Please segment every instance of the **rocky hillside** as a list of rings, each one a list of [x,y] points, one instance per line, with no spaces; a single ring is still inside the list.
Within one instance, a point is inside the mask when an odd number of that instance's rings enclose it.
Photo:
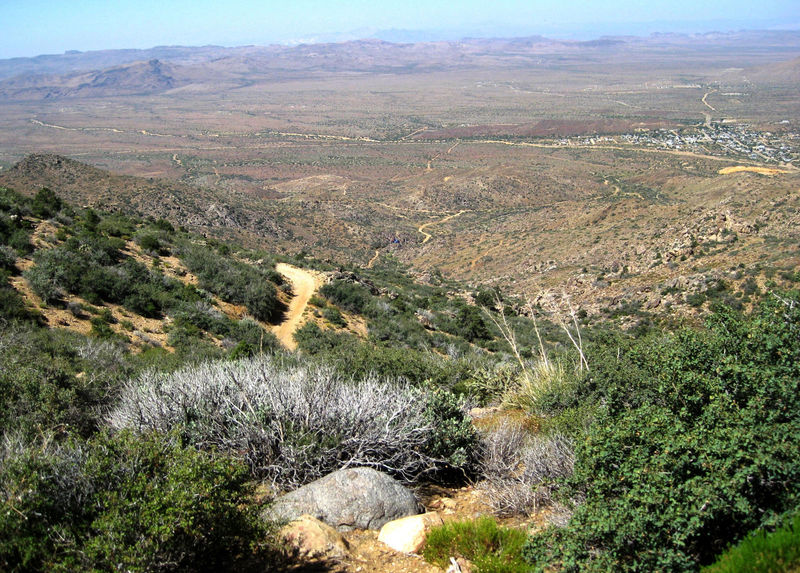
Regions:
[[[275,238],[285,233],[275,222],[257,213],[259,199],[248,198],[245,208],[237,208],[235,195],[218,193],[182,183],[114,174],[62,156],[34,154],[27,157],[8,170],[0,172],[0,185],[31,194],[44,187],[56,190],[60,196],[75,204],[126,213],[160,217],[197,230],[230,236],[247,236],[257,229],[260,236]]]

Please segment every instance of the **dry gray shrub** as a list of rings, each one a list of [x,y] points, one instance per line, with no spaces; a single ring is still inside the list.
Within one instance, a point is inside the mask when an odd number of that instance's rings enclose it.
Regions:
[[[506,420],[500,425],[483,433],[480,439],[480,473],[484,479],[478,486],[486,493],[493,511],[499,516],[524,515],[532,513],[539,507],[550,502],[556,479],[572,474],[574,463],[574,453],[571,439],[559,434],[544,435],[532,435],[518,423]]]
[[[50,462],[36,464],[39,482],[48,484],[48,501],[53,507],[62,508],[75,507],[86,502],[92,492],[92,486],[87,477],[84,468],[89,454],[80,442],[58,443],[51,434],[43,433],[38,441],[32,442],[18,432],[4,433],[0,439],[0,499],[6,500],[9,509],[24,498],[38,493],[17,480],[6,471],[8,467],[22,462],[33,463],[46,459]]]
[[[118,405],[106,418],[115,429],[130,428],[140,431],[155,430],[165,433],[178,426],[186,438],[199,447],[235,453],[243,456],[256,477],[269,480],[283,488],[293,488],[323,476],[337,469],[352,466],[369,466],[411,481],[422,473],[436,469],[443,461],[424,453],[436,429],[427,410],[427,394],[402,382],[369,377],[358,381],[344,378],[327,367],[282,364],[279,358],[263,356],[234,362],[208,363],[171,373],[146,372],[124,385]]]

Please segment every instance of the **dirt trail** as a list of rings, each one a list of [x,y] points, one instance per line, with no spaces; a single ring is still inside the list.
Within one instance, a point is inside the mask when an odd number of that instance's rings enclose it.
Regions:
[[[704,105],[713,111],[716,111],[716,108],[715,108],[708,103],[706,98],[710,95],[718,91],[718,90],[714,89],[704,94],[701,100]]]
[[[747,166],[733,166],[720,169],[718,173],[722,175],[741,172],[750,172],[767,175],[789,174],[788,170],[781,169]]]
[[[367,265],[366,268],[372,268],[379,257],[380,253],[380,249],[376,249],[374,253],[374,255],[370,260]]]
[[[492,253],[500,249],[504,246],[505,242],[503,239],[498,244],[486,250],[481,253],[476,257],[470,261],[470,270],[475,270],[478,262],[482,259],[488,256]]]
[[[39,120],[33,119],[29,119],[31,123],[42,127],[59,130],[82,132],[91,132],[104,131],[116,133],[134,133],[156,137],[186,137],[182,136],[156,133],[145,130],[128,130],[109,127],[68,127],[45,123]]]
[[[424,235],[423,244],[427,243],[432,237],[431,233],[427,233],[424,229],[430,226],[435,225],[446,222],[463,214],[472,210],[462,210],[457,213],[449,215],[441,219],[423,224],[418,227],[417,231]]]
[[[427,163],[426,171],[431,171],[433,162],[438,160],[444,155],[449,154],[462,142],[459,140],[444,152],[441,152],[436,155],[428,160]]]
[[[611,196],[616,197],[621,194],[624,196],[634,196],[638,198],[643,201],[645,200],[641,194],[637,192],[622,192],[620,186],[612,183],[613,192]],[[609,186],[609,181],[604,179],[604,185]]]
[[[290,302],[284,322],[273,328],[273,332],[284,347],[290,350],[296,350],[297,344],[292,336],[302,322],[303,314],[311,297],[323,282],[322,276],[318,273],[299,268],[283,263],[278,263],[275,268],[277,272],[284,276],[291,282],[294,294]]]

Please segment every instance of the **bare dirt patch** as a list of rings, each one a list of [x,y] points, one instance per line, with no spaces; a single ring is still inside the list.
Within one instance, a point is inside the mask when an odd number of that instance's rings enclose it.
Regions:
[[[296,267],[283,263],[278,263],[275,268],[277,272],[286,277],[292,284],[294,295],[289,304],[289,308],[284,321],[272,330],[283,346],[291,350],[296,349],[297,345],[292,335],[303,322],[303,316],[311,297],[324,282],[321,274]]]
[[[776,175],[789,173],[789,171],[781,169],[750,166],[733,166],[729,167],[723,168],[717,172],[721,175],[743,172],[751,172],[766,175]]]

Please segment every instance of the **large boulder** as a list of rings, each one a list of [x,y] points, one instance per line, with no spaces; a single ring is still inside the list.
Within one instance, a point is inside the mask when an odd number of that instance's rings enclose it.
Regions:
[[[397,481],[387,475],[372,469],[363,467],[339,470],[276,499],[265,512],[265,518],[272,519],[294,520],[304,514],[308,514],[342,531],[348,531],[354,529],[378,529],[388,522],[403,517],[420,513],[421,508],[413,494]]]
[[[425,544],[429,530],[444,523],[440,515],[434,512],[410,516],[388,522],[381,529],[377,539],[397,551],[405,553],[417,553]]]

